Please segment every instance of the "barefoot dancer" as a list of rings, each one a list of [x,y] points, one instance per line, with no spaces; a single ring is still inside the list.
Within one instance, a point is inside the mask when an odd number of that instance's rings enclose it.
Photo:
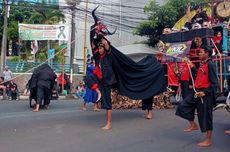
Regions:
[[[166,90],[166,85],[163,66],[161,65],[153,55],[149,55],[144,58],[140,61],[136,62],[131,59],[112,46],[109,41],[104,37],[107,35],[111,35],[116,32],[110,33],[107,28],[95,15],[96,8],[92,13],[95,23],[91,28],[90,35],[90,40],[93,54],[95,61],[95,65],[94,76],[88,77],[85,78],[87,86],[92,89],[98,89],[99,99],[101,95],[102,103],[102,108],[106,109],[107,113],[107,124],[101,129],[106,130],[111,129],[112,110],[111,97],[111,87],[117,90],[120,95],[124,95],[137,100],[147,99],[163,92]]]
[[[194,121],[194,107],[197,108],[198,119],[201,132],[206,132],[207,136],[205,140],[199,143],[198,146],[205,147],[211,146],[212,142],[213,119],[213,117],[212,113],[214,105],[215,105],[215,98],[216,88],[218,84],[218,80],[216,74],[213,63],[209,57],[210,57],[212,53],[212,49],[205,46],[202,46],[200,52],[199,51],[200,66],[196,73],[197,73],[195,81],[195,88],[197,92],[197,93],[194,95],[198,97],[196,98],[192,95],[187,97],[185,100],[187,100],[189,104],[183,104],[178,107],[177,112],[176,114],[181,117],[188,120],[190,123],[191,127],[187,129],[184,131],[188,131],[197,130],[197,126],[195,122]],[[193,71],[197,71],[190,61],[187,62],[191,65]]]
[[[116,82],[115,74],[114,74],[111,63],[112,62],[110,56],[110,48],[108,42],[102,38],[101,43],[99,43],[97,47],[93,45],[93,52],[95,60],[95,64],[94,75],[96,76],[87,77],[86,80],[87,84],[89,85],[92,90],[99,90],[99,95],[98,99],[102,98],[101,99],[102,108],[107,110],[106,111],[107,121],[105,126],[101,128],[104,130],[108,130],[112,128],[112,112],[111,93],[111,85],[115,84]]]
[[[98,95],[96,91],[89,89],[91,88],[86,87],[86,93],[84,97],[83,110],[84,111],[88,110],[87,109],[87,103],[91,103],[90,102],[94,104],[94,110],[95,112],[99,111],[98,106],[98,102],[95,101],[98,101]],[[92,75],[93,75],[93,72],[95,68],[94,63],[95,63],[93,59],[92,60],[87,66],[87,70],[86,74],[87,76]]]

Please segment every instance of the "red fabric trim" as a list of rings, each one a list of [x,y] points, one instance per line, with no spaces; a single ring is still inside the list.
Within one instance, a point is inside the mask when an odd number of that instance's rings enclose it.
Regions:
[[[105,55],[106,54],[102,54],[101,56],[100,54],[100,59],[103,59]]]
[[[102,70],[97,66],[96,66],[93,72],[95,76],[96,75],[99,79],[102,79],[103,75],[102,74]]]
[[[100,50],[97,49],[96,48],[93,52],[93,54],[95,54]]]
[[[95,89],[99,88],[99,86],[96,82],[91,88],[91,90],[97,90]]]

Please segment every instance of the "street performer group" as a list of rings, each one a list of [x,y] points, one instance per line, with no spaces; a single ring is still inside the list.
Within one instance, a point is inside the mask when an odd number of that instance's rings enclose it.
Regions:
[[[90,41],[92,49],[92,52],[95,63],[95,68],[92,75],[85,76],[85,84],[91,89],[96,91],[98,95],[97,102],[101,101],[102,108],[106,110],[106,117],[107,115],[106,124],[100,129],[104,130],[108,130],[112,128],[112,114],[111,93],[111,89],[117,90],[119,94],[134,99],[142,100],[142,109],[147,110],[146,119],[152,119],[152,107],[153,97],[165,91],[167,86],[164,74],[163,66],[157,60],[153,55],[149,55],[138,62],[135,62],[131,59],[112,46],[105,36],[114,34],[115,31],[111,33],[107,28],[95,14],[96,7],[92,12],[95,22],[93,26],[91,26],[90,37]],[[183,100],[176,110],[176,115],[189,121],[190,125],[187,129],[183,130],[186,132],[190,132],[200,128],[201,132],[206,133],[206,139],[198,144],[198,146],[207,147],[212,145],[213,115],[213,108],[216,104],[216,89],[218,85],[218,79],[214,65],[211,59],[212,53],[212,48],[209,48],[207,45],[203,44],[199,48],[199,58],[200,62],[198,68],[187,58],[184,58],[184,62],[188,65],[188,69],[190,77],[185,83],[189,85],[184,86],[182,91],[186,91],[183,95]],[[194,120],[196,112],[198,117],[199,127]]]

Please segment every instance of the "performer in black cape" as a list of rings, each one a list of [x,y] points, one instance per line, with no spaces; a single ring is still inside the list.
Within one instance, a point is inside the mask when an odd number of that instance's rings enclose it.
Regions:
[[[189,65],[192,67],[192,71],[196,74],[195,84],[195,88],[197,92],[198,93],[193,93],[186,97],[183,102],[179,105],[175,114],[189,121],[190,123],[190,127],[184,131],[190,132],[189,131],[197,130],[198,128],[194,120],[194,111],[196,107],[198,115],[198,120],[201,132],[206,132],[207,136],[205,140],[199,143],[198,146],[206,147],[211,145],[212,143],[213,118],[213,107],[215,106],[216,100],[216,89],[218,85],[218,81],[214,65],[210,58],[212,54],[212,49],[206,46],[201,46],[201,49],[199,53],[199,57],[201,61],[198,70],[196,70],[196,69],[192,63],[188,60]]]
[[[51,98],[53,85],[54,85],[56,77],[57,77],[53,70],[51,68],[48,64],[42,64],[42,65],[35,69],[33,73],[32,80],[32,82],[35,82],[37,89],[37,97],[35,109],[32,111],[37,112],[38,112],[40,108],[41,103],[42,105],[42,100],[44,100],[44,104],[47,110],[48,108],[49,110],[49,106]]]
[[[32,105],[32,102],[33,98],[36,103],[37,102],[37,80],[34,74],[33,73],[30,79],[27,84],[30,94],[29,97],[30,107],[32,107],[36,106],[36,104],[35,102],[35,105]]]
[[[102,105],[108,105],[102,107],[107,110],[107,124],[101,129],[111,129],[112,106],[111,101],[111,87],[118,90],[119,94],[130,97],[132,99],[147,99],[163,92],[166,90],[166,80],[165,80],[163,67],[157,60],[153,55],[149,55],[140,61],[139,62],[135,62],[112,46],[109,41],[104,37],[107,35],[112,35],[113,33],[109,32],[107,28],[94,14],[97,8],[93,10],[92,14],[95,20],[95,25],[91,26],[90,39],[93,54],[95,61],[95,75],[85,78],[86,85],[90,88],[93,89],[99,88],[102,95]],[[105,53],[99,53],[104,51],[104,49]]]

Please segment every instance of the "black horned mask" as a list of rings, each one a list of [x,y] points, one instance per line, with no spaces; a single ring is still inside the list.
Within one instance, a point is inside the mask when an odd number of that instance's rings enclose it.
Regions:
[[[101,20],[101,19],[98,18],[95,14],[95,12],[99,6],[98,6],[92,11],[92,15],[93,17],[95,22],[94,27],[95,25],[95,31],[97,35],[101,35],[105,36],[107,35],[111,35],[115,34],[116,30],[116,29],[112,32],[109,31],[107,27]]]

